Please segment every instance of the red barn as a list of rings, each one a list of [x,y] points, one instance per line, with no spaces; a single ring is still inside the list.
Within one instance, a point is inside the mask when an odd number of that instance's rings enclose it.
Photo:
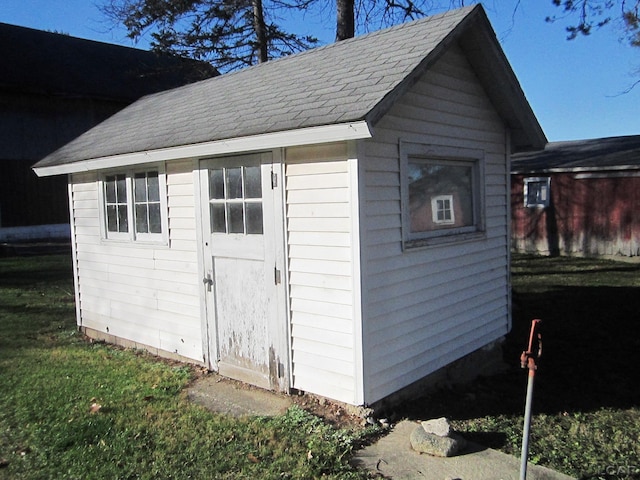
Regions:
[[[513,155],[511,196],[512,214],[512,247],[516,252],[556,255],[581,255],[588,256],[609,255],[640,256],[640,136],[625,136],[575,141],[550,143],[541,151]]]

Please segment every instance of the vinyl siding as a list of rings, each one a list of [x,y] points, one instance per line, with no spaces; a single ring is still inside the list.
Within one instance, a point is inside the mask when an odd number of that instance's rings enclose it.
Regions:
[[[355,403],[356,388],[354,324],[353,242],[351,194],[351,177],[345,144],[288,149],[286,156],[286,213],[288,244],[292,371],[292,388],[325,396],[350,403]]]
[[[364,186],[361,196],[364,203],[363,234],[363,317],[364,387],[366,404],[375,402],[504,335],[509,329],[508,245],[507,194],[508,179],[505,128],[460,49],[454,45],[424,76],[376,125],[374,139],[364,141],[365,156],[362,163]],[[400,141],[471,149],[484,152],[484,206],[485,234],[470,240],[402,250],[401,182],[398,155]]]
[[[196,249],[196,230],[192,162],[170,162],[166,168],[169,246],[104,240],[101,236],[99,208],[98,175],[94,173],[73,175],[71,180],[72,208],[75,236],[74,240],[77,266],[77,296],[79,303],[79,325],[145,347],[149,347],[197,361],[203,360],[199,296],[198,268]]]

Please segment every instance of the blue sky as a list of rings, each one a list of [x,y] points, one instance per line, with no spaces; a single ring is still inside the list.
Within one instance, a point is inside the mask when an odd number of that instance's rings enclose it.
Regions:
[[[626,94],[622,93],[640,78],[640,48],[633,48],[619,40],[623,33],[613,24],[588,36],[567,42],[563,21],[553,24],[545,22],[546,16],[562,13],[548,0],[490,0],[483,3],[499,40],[541,125],[550,141],[582,139],[621,135],[640,135],[640,85]],[[0,22],[65,33],[79,37],[128,46],[146,47],[144,40],[137,45],[127,38],[124,29],[113,29],[95,5],[99,0],[3,0],[0,9]],[[334,36],[332,15],[324,13],[324,17],[309,15],[295,27],[296,33],[312,33],[325,43],[331,42]]]

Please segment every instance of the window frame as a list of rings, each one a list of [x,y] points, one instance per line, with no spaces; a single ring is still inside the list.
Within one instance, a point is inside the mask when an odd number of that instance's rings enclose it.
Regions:
[[[263,206],[265,194],[262,183],[262,166],[260,163],[252,162],[240,164],[229,164],[222,162],[221,164],[207,169],[209,176],[213,170],[220,171],[222,175],[222,195],[212,199],[211,188],[211,178],[209,177],[209,191],[207,196],[209,207],[210,222],[209,226],[211,235],[220,235],[231,236],[235,235],[244,236],[264,235],[264,210]],[[240,177],[242,184],[242,192],[241,196],[229,196],[229,181],[228,170],[240,169]],[[257,169],[259,182],[260,196],[250,195],[248,193],[250,185],[246,182],[247,178],[247,169]],[[231,220],[230,207],[235,205],[242,207],[242,221],[243,231],[234,231],[231,227]],[[224,213],[224,218],[225,230],[214,230],[214,222],[211,208],[215,205],[222,206]],[[249,228],[250,226],[248,207],[258,205],[260,208],[260,231],[255,231]]]
[[[140,244],[168,245],[168,209],[166,176],[164,164],[155,164],[146,166],[124,169],[114,169],[106,171],[100,173],[98,181],[99,195],[99,212],[101,232],[101,240],[111,242],[122,242]],[[155,171],[158,176],[158,183],[160,210],[161,233],[140,232],[137,231],[135,208],[137,203],[135,197],[135,175],[143,173],[147,174]],[[126,184],[128,232],[114,232],[108,230],[107,219],[107,201],[105,187],[107,177],[124,175]]]
[[[402,229],[402,241],[403,249],[408,249],[440,244],[467,241],[485,236],[485,178],[484,174],[485,166],[484,151],[482,150],[400,141],[400,169]],[[444,228],[423,232],[411,232],[411,223],[409,189],[409,163],[427,163],[458,166],[470,166],[472,173],[472,198],[473,224],[459,227]],[[443,197],[450,197],[452,218],[455,210],[453,195],[443,194],[434,196],[432,200]],[[441,225],[452,225],[456,222],[454,218],[450,221],[442,222]]]
[[[525,177],[523,184],[523,201],[525,208],[546,208],[550,205],[551,193],[550,187],[551,177]],[[529,184],[544,184],[544,188],[546,189],[546,199],[542,201],[538,201],[529,203]],[[535,197],[538,198],[538,195]]]

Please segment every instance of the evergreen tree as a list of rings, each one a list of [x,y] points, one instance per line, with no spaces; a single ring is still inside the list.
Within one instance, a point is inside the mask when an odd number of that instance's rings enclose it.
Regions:
[[[317,38],[286,32],[271,20],[279,9],[305,9],[305,0],[292,0],[292,4],[281,0],[109,0],[100,9],[113,21],[122,24],[127,28],[129,37],[136,40],[146,33],[150,33],[152,49],[159,52],[179,55],[209,62],[222,73],[307,49],[317,44]]]

